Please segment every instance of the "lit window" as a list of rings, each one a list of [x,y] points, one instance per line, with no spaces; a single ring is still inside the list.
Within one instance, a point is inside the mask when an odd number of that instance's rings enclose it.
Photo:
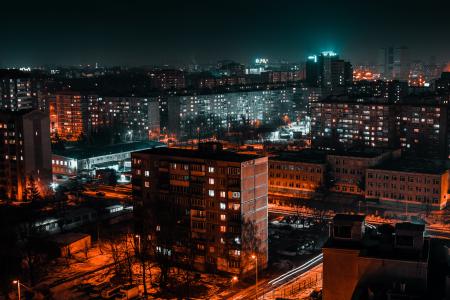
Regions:
[[[226,231],[226,226],[220,226],[220,232],[225,233]]]
[[[215,178],[209,178],[208,182],[209,182],[210,185],[214,185],[215,180],[213,179]]]
[[[226,221],[226,215],[225,214],[221,214],[220,216],[220,220],[222,221]]]
[[[147,170],[144,172],[146,177],[149,177],[150,175],[149,171]]]
[[[220,204],[220,208],[221,210],[225,210],[226,208],[226,204],[222,202]]]
[[[156,231],[160,231],[160,225],[157,225],[156,227]]]
[[[145,187],[148,187],[146,188],[150,187],[150,183],[147,181],[145,181]]]
[[[226,192],[225,191],[221,191],[220,193],[220,197],[223,198],[227,197],[226,196]]]
[[[208,196],[214,197],[215,193],[214,194],[214,190],[209,190],[208,194],[210,195]]]
[[[210,173],[214,173],[215,170],[214,167],[210,167],[212,166],[208,167],[208,172]]]

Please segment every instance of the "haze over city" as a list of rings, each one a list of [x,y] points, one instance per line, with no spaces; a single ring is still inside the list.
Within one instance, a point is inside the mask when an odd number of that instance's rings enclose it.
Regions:
[[[45,1],[5,2],[2,9],[3,15],[0,24],[14,30],[5,30],[2,44],[8,46],[0,48],[0,63],[5,67],[24,66],[93,64],[97,62],[103,65],[138,65],[208,63],[222,59],[233,59],[245,64],[257,57],[269,57],[274,60],[302,61],[304,57],[313,53],[330,49],[345,54],[345,58],[357,63],[375,62],[378,48],[389,46],[409,46],[412,58],[426,60],[435,55],[438,61],[449,61],[450,42],[447,38],[450,21],[447,14],[448,6],[447,1],[359,1],[279,1],[229,1],[225,2],[172,0],[168,1],[73,1],[65,2],[49,0]]]

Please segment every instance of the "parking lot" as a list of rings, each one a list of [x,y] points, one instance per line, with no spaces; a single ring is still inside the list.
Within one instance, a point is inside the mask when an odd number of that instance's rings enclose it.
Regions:
[[[321,252],[321,248],[328,237],[328,222],[311,217],[296,215],[283,215],[270,213],[269,216],[269,249],[270,263],[269,270],[275,274],[280,272],[284,272],[300,264]]]

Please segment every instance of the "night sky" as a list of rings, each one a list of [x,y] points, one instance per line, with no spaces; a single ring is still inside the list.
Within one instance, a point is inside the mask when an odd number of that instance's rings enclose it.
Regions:
[[[391,45],[410,47],[412,58],[418,58],[428,61],[433,54],[440,61],[450,61],[450,1],[416,1],[390,0],[356,1],[278,0],[274,1],[232,0],[219,1],[183,0],[138,1],[128,0],[52,1],[24,0],[20,1],[2,1],[0,23],[2,30],[0,45],[0,63],[3,67],[51,64],[85,64],[97,62],[102,65],[133,65],[203,63],[214,62],[221,59],[234,59],[245,64],[257,57],[262,56],[275,60],[303,61],[307,55],[323,50],[333,49],[354,63],[375,61],[378,48]]]

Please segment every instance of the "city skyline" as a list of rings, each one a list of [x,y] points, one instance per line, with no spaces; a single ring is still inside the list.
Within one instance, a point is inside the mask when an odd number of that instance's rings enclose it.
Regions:
[[[328,1],[301,3],[286,1],[279,3],[248,1],[241,3],[234,1],[222,4],[199,1],[188,4],[175,0],[156,4],[139,1],[116,3],[78,1],[67,7],[55,1],[34,3],[30,1],[20,6],[20,17],[14,14],[7,14],[0,20],[0,24],[13,29],[5,32],[4,40],[9,44],[0,50],[0,64],[4,67],[93,64],[97,62],[102,65],[127,65],[198,64],[211,63],[224,58],[232,59],[244,63],[252,62],[256,57],[268,57],[274,60],[287,60],[293,62],[301,62],[309,55],[325,50],[334,50],[355,63],[376,63],[378,48],[406,46],[411,50],[411,58],[427,61],[434,55],[440,63],[449,60],[450,43],[443,39],[450,22],[445,16],[447,4],[443,1],[431,1],[425,5],[418,1],[406,1],[367,3],[356,1],[347,1],[345,5]],[[7,11],[18,10],[17,4],[11,2],[3,4]],[[30,35],[30,28],[44,34]]]

